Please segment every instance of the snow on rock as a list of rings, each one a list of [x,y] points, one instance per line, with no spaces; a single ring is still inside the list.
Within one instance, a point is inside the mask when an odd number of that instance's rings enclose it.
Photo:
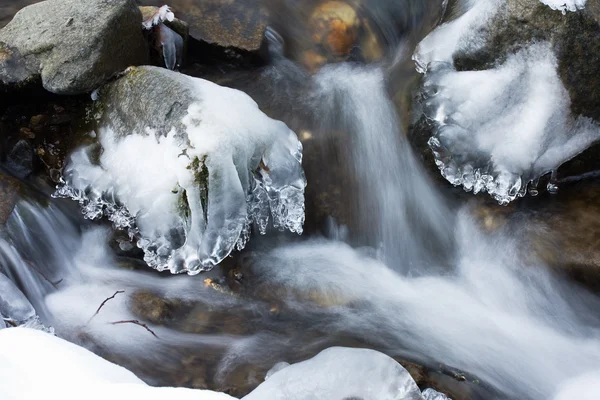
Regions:
[[[433,389],[429,388],[424,390],[422,394],[424,398],[424,400],[451,400],[449,397],[442,393],[438,392]]]
[[[539,0],[544,4],[548,5],[550,7],[555,10],[559,10],[565,13],[569,11],[573,12],[584,8],[587,0]]]
[[[301,233],[304,220],[304,189],[306,184],[301,166],[301,145],[296,136],[284,123],[269,118],[259,110],[257,104],[243,92],[219,86],[211,82],[155,67],[130,68],[126,75],[99,91],[99,111],[97,132],[101,149],[90,147],[75,151],[63,173],[65,182],[57,191],[56,196],[70,197],[80,202],[85,216],[92,219],[106,216],[118,228],[127,229],[145,253],[145,261],[154,268],[192,274],[213,268],[235,248],[242,249],[248,239],[252,222],[264,235],[270,220],[275,228]]]
[[[429,144],[442,175],[455,186],[462,186],[466,191],[487,192],[501,204],[506,204],[518,197],[526,194],[528,188],[536,195],[538,178],[549,172],[553,172],[562,164],[580,153],[600,138],[600,127],[589,118],[573,116],[570,110],[571,100],[557,72],[557,60],[551,45],[546,42],[525,43],[520,50],[489,68],[471,71],[456,70],[452,57],[458,53],[476,54],[486,43],[488,24],[502,6],[498,0],[482,0],[474,3],[465,2],[470,8],[459,18],[438,28],[422,41],[413,57],[419,71],[425,73],[422,95],[423,112],[435,128]],[[551,181],[548,190],[555,189]]]
[[[408,372],[392,358],[373,350],[333,347],[323,351],[312,359],[285,367],[270,375],[268,379],[242,400],[279,400],[340,399],[385,400],[423,400],[420,390]]]
[[[16,400],[41,398],[69,400],[89,399],[108,400],[135,399],[154,400],[162,400],[166,398],[177,400],[187,399],[204,400],[225,400],[234,398],[225,394],[214,392],[181,388],[155,388],[147,385],[128,370],[107,361],[81,347],[44,332],[25,328],[15,328],[0,330],[0,384],[3,400]]]

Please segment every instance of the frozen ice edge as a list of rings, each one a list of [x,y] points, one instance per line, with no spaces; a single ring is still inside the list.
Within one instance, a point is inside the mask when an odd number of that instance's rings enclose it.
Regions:
[[[112,86],[104,93],[113,101],[104,106],[106,118],[97,115],[100,126],[96,129],[101,152],[92,154],[93,147],[77,149],[70,156],[54,196],[70,198],[80,203],[84,216],[89,219],[108,218],[117,229],[126,230],[144,252],[146,263],[153,268],[192,275],[211,269],[229,255],[234,249],[241,250],[249,239],[252,224],[264,235],[270,223],[274,228],[302,234],[304,220],[304,190],[306,182],[301,166],[302,146],[294,133],[282,122],[268,118],[248,95],[240,91],[220,86],[208,81],[153,67],[140,67],[129,81],[127,75],[115,83],[117,91],[134,86],[133,96],[159,80],[166,80],[171,86],[186,92],[186,112],[169,121],[170,131],[149,129],[153,115],[132,115],[130,102],[110,97]],[[167,105],[181,99],[165,99]],[[141,74],[146,78],[135,80]]]
[[[540,177],[551,174],[546,189],[551,193],[556,192],[556,170],[567,161],[578,155],[600,138],[600,126],[591,119],[571,114],[569,96],[557,73],[557,61],[548,43],[534,42],[492,69],[477,71],[456,71],[453,65],[453,55],[458,51],[474,51],[484,45],[479,32],[503,7],[503,2],[496,0],[480,0],[476,2],[464,1],[468,8],[462,16],[437,28],[419,44],[413,56],[417,71],[425,75],[424,88],[421,95],[425,116],[435,131],[428,142],[442,176],[455,186],[462,186],[465,191],[474,193],[487,192],[499,203],[505,205],[526,194],[537,195]],[[571,12],[584,7],[585,1],[578,1],[565,5]]]

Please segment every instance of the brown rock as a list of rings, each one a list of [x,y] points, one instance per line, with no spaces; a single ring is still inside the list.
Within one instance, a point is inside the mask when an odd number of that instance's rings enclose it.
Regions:
[[[359,32],[360,21],[354,8],[348,4],[340,1],[329,1],[317,7],[313,12],[309,22],[313,42],[319,46],[323,47],[336,57],[347,57],[357,41]]]
[[[261,47],[267,24],[267,12],[258,1],[230,0],[172,0],[167,2],[172,8],[176,16],[189,25],[189,33],[192,38],[223,47],[231,47],[250,52],[257,52]],[[150,5],[163,6],[163,1],[149,0]]]

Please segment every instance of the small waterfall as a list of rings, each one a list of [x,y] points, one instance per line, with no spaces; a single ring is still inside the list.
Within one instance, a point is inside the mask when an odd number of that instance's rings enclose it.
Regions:
[[[314,99],[321,130],[341,130],[346,135],[345,150],[350,156],[352,172],[358,180],[359,191],[350,199],[360,219],[361,242],[371,243],[380,248],[385,259],[404,273],[421,274],[426,269],[439,262],[435,255],[450,253],[453,242],[452,236],[453,221],[448,209],[431,184],[413,154],[403,132],[394,105],[387,95],[383,68],[342,64],[325,67],[316,77],[316,91]]]
[[[45,303],[46,296],[60,288],[60,284],[71,274],[75,272],[73,255],[79,244],[79,231],[57,204],[52,203],[44,207],[27,200],[21,200],[16,206],[5,226],[4,236],[0,241],[0,264],[4,272],[12,281],[16,283],[32,304],[43,321],[47,324],[51,323],[52,318],[47,309]]]

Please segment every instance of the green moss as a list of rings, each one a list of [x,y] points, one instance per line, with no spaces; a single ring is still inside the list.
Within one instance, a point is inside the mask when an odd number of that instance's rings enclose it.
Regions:
[[[194,176],[194,182],[198,185],[200,192],[200,198],[205,220],[207,220],[208,214],[207,212],[208,208],[209,182],[209,173],[208,169],[206,165],[206,156],[204,156],[200,159],[199,157],[195,157],[187,168],[193,172]]]
[[[190,217],[190,210],[189,201],[187,196],[187,192],[183,189],[181,189],[181,194],[179,198],[178,204],[178,208],[179,214],[180,215],[187,221]],[[173,192],[177,193],[180,191],[175,191]]]

